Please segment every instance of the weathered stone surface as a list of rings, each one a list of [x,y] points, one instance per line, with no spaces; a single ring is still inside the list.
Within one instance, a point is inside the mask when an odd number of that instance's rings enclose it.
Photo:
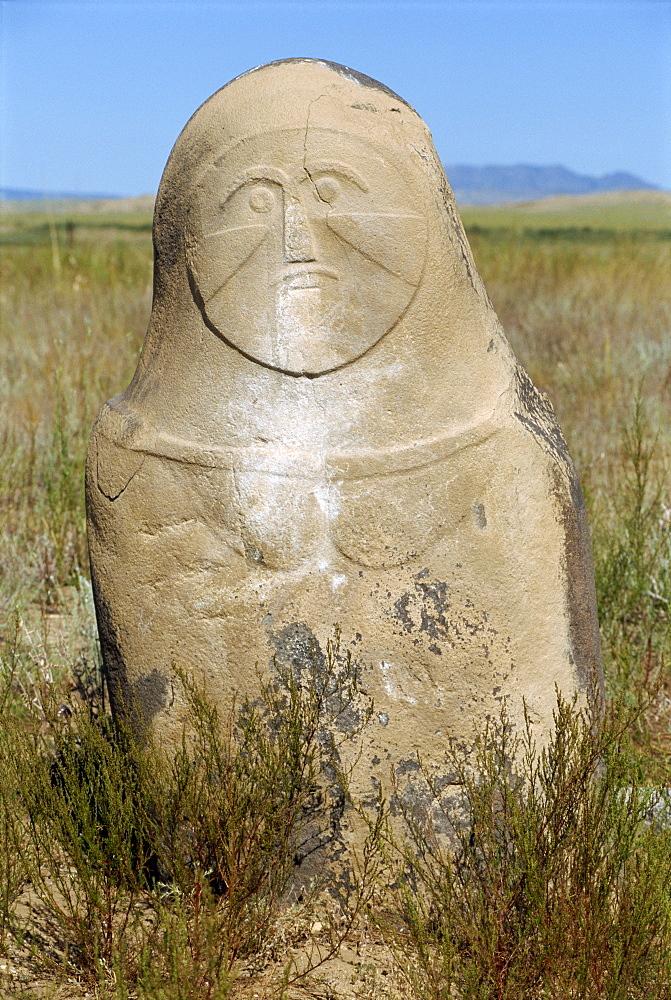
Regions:
[[[429,133],[413,109],[388,89],[343,67],[311,60],[291,60],[252,71],[228,84],[197,111],[178,138],[162,179],[154,214],[155,290],[151,320],[137,371],[128,390],[105,405],[93,430],[88,458],[87,489],[91,560],[103,656],[114,706],[136,702],[163,738],[180,733],[186,707],[170,666],[175,663],[192,672],[224,706],[256,687],[255,662],[269,668],[273,657],[298,662],[313,637],[323,646],[336,621],[362,668],[362,685],[375,702],[374,722],[365,731],[352,787],[356,796],[368,797],[394,766],[412,785],[416,752],[439,765],[448,733],[467,740],[507,695],[516,718],[524,696],[541,733],[550,725],[557,684],[567,697],[600,682],[599,648],[589,538],[580,486],[548,398],[536,390],[513,356],[481,282]]]

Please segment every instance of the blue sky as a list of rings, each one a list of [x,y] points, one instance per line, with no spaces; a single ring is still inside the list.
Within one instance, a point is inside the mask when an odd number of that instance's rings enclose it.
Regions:
[[[0,82],[0,186],[131,195],[155,191],[170,148],[188,117],[213,92],[237,74],[270,60],[292,56],[311,56],[341,62],[382,81],[414,105],[430,126],[439,154],[447,164],[562,164],[580,173],[597,175],[623,169],[671,190],[671,0],[468,0],[327,2],[323,0],[279,0],[203,3],[196,0],[61,2],[57,0],[0,0],[2,63]]]

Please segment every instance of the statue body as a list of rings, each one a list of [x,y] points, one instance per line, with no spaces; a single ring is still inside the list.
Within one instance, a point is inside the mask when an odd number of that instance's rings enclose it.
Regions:
[[[361,669],[361,685],[374,701],[374,719],[361,735],[352,791],[365,798],[395,769],[412,767],[418,753],[439,768],[448,736],[468,740],[507,699],[514,718],[521,718],[523,697],[540,734],[551,727],[556,688],[581,698],[600,681],[599,645],[588,529],[579,483],[549,402],[517,364],[482,286],[429,133],[415,112],[389,90],[340,66],[308,60],[291,60],[252,71],[218,91],[190,120],[173,148],[158,194],[154,220],[155,288],[152,315],[137,373],[127,390],[104,406],[92,433],[86,474],[92,574],[104,663],[114,710],[137,705],[162,739],[178,739],[187,709],[172,664],[191,672],[223,707],[256,690],[255,664],[272,671],[273,657],[296,663],[315,640],[323,646],[337,622]]]

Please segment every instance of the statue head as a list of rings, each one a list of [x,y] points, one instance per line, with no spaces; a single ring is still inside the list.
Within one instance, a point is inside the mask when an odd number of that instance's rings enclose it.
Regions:
[[[306,128],[276,129],[269,125],[267,130],[244,139],[206,165],[195,188],[190,214],[187,256],[194,295],[210,329],[254,361],[291,374],[321,374],[359,358],[394,326],[409,304],[420,282],[425,258],[426,224],[415,190],[381,148],[345,128],[312,127],[306,143]]]
[[[154,434],[221,445],[280,441],[309,453],[433,435],[437,427],[460,425],[487,406],[500,381],[493,353],[485,353],[497,323],[480,282],[427,126],[410,106],[385,86],[342,66],[310,59],[294,59],[259,67],[226,84],[194,113],[175,143],[160,183],[154,218],[154,304],[143,352],[133,382],[112,408],[128,415],[128,434]],[[418,393],[431,400],[430,406],[417,406]]]

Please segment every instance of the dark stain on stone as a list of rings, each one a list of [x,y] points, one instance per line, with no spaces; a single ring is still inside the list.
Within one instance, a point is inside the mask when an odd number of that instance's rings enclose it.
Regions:
[[[498,632],[489,622],[489,615],[470,599],[463,600],[464,607],[454,607],[447,582],[426,580],[426,570],[414,576],[414,590],[403,594],[385,613],[398,620],[406,633],[414,632],[413,645],[419,646],[429,638],[428,649],[435,655],[443,655],[446,640],[452,647],[463,642],[468,637],[480,639],[485,659],[491,661],[492,646],[498,642],[509,656],[509,643],[500,639]],[[468,668],[468,660],[463,663]]]
[[[343,733],[354,733],[360,724],[360,713],[353,707],[349,705],[342,711],[338,713],[335,723],[337,729]]]
[[[515,373],[516,390],[524,412],[514,411],[514,415],[531,433],[546,453],[550,454],[561,467],[567,477],[572,483],[572,488],[580,492],[580,488],[567,445],[557,422],[554,410],[548,396],[538,390],[522,367],[518,366]]]
[[[463,226],[454,206],[444,173],[438,180],[439,193],[451,224],[450,229],[450,234],[454,239],[458,247],[471,287],[482,298],[481,284],[478,279],[476,268]]]
[[[141,676],[133,683],[133,690],[134,700],[141,709],[145,719],[149,722],[161,711],[165,708],[168,701],[169,685],[166,677],[155,669],[149,673]]]
[[[475,517],[476,523],[479,528],[483,529],[487,527],[487,521],[484,504],[480,502],[477,502],[472,505],[473,512]]]
[[[395,770],[397,776],[404,776],[410,773],[415,774],[420,771],[420,765],[416,759],[410,758],[410,759],[398,761]]]
[[[489,309],[493,311],[493,307],[490,299],[477,271],[472,252],[463,225],[456,208],[444,170],[440,169],[439,171],[432,171],[432,180],[438,191],[438,196],[437,200],[439,207],[443,209],[448,219],[448,233],[456,250],[461,256],[470,284],[480,301]]]
[[[292,893],[298,894],[312,883],[323,873],[325,865],[334,863],[343,849],[340,826],[346,803],[345,793],[333,767],[326,766],[315,780],[308,799],[303,808],[301,839],[295,846],[294,860],[295,872],[292,881]]]
[[[132,715],[131,694],[126,667],[119,645],[111,611],[100,592],[96,575],[92,567],[91,578],[95,609],[103,663],[103,671],[108,690],[112,712],[116,719],[123,717],[128,718]]]
[[[286,626],[277,633],[270,633],[270,639],[275,648],[275,662],[280,668],[290,670],[294,677],[300,680],[308,667],[315,676],[324,676],[327,666],[325,656],[316,637],[306,624],[297,622]]]
[[[422,595],[422,605],[420,610],[421,620],[420,628],[433,639],[444,638],[449,638],[450,626],[446,617],[449,607],[447,584],[441,581],[427,582],[418,580],[415,584],[416,590]]]
[[[412,631],[414,627],[414,623],[408,611],[408,606],[413,597],[410,593],[406,593],[393,604],[396,611],[395,617],[400,621],[404,629],[408,632]]]
[[[584,502],[576,475],[575,484],[568,483],[557,467],[551,469],[552,481],[552,491],[556,504],[559,519],[564,531],[564,561],[565,598],[568,609],[572,656],[580,681],[591,695],[599,697],[603,696],[603,680],[591,544]],[[591,690],[595,683],[597,690]]]
[[[296,847],[294,863],[296,868],[292,891],[297,893],[322,871],[329,858],[333,861],[341,847],[340,824],[345,809],[346,797],[339,771],[340,760],[331,728],[324,724],[316,736],[324,751],[321,764],[321,773],[317,776],[304,810],[303,823],[303,838]],[[274,663],[283,672],[289,672],[301,685],[324,681],[327,686],[324,693],[328,704],[330,685],[338,682],[327,677],[328,660],[315,635],[306,623],[296,622],[286,626],[276,633],[268,633],[275,650]],[[335,726],[340,731],[353,731],[359,724],[358,713],[352,705],[336,715]]]
[[[448,633],[448,626],[444,613],[445,608],[441,604],[439,591],[435,588],[446,588],[446,584],[428,584],[421,580],[416,580],[415,589],[420,596],[421,600],[418,607],[417,595],[409,592],[401,596],[394,604],[392,613],[408,633],[416,628],[424,632],[432,639],[445,638]],[[411,607],[419,611],[419,624],[414,620],[410,612]],[[416,646],[420,640],[414,639]]]
[[[262,551],[257,547],[245,541],[244,546],[245,554],[246,558],[255,563],[262,566],[266,566]]]
[[[92,569],[92,585],[103,664],[103,672],[109,696],[112,713],[116,721],[124,720],[141,742],[154,716],[166,706],[168,699],[169,683],[166,677],[155,670],[138,678],[134,683],[130,682],[118,639],[117,630],[109,607],[101,594],[95,573]]]
[[[415,761],[400,761],[395,768],[396,778],[406,780],[398,782],[396,792],[389,798],[389,809],[391,816],[402,816],[428,829],[435,834],[453,841],[455,829],[454,819],[462,811],[463,791],[459,777],[456,773],[432,774],[429,782]]]
[[[550,454],[555,461],[565,462],[565,458],[561,453],[561,447],[559,438],[553,433],[553,429],[546,426],[541,422],[535,420],[528,416],[517,411],[514,411],[514,415],[531,433],[543,448],[545,452]],[[561,443],[566,447],[562,437]]]
[[[564,530],[564,560],[565,598],[568,611],[572,654],[580,683],[589,691],[596,682],[597,690],[593,694],[603,694],[603,682],[591,546],[584,500],[577,474],[548,396],[538,391],[522,368],[518,367],[516,372],[517,392],[525,413],[515,412],[515,416],[532,434],[544,450],[555,461],[551,471],[551,491],[555,501],[558,519]]]

